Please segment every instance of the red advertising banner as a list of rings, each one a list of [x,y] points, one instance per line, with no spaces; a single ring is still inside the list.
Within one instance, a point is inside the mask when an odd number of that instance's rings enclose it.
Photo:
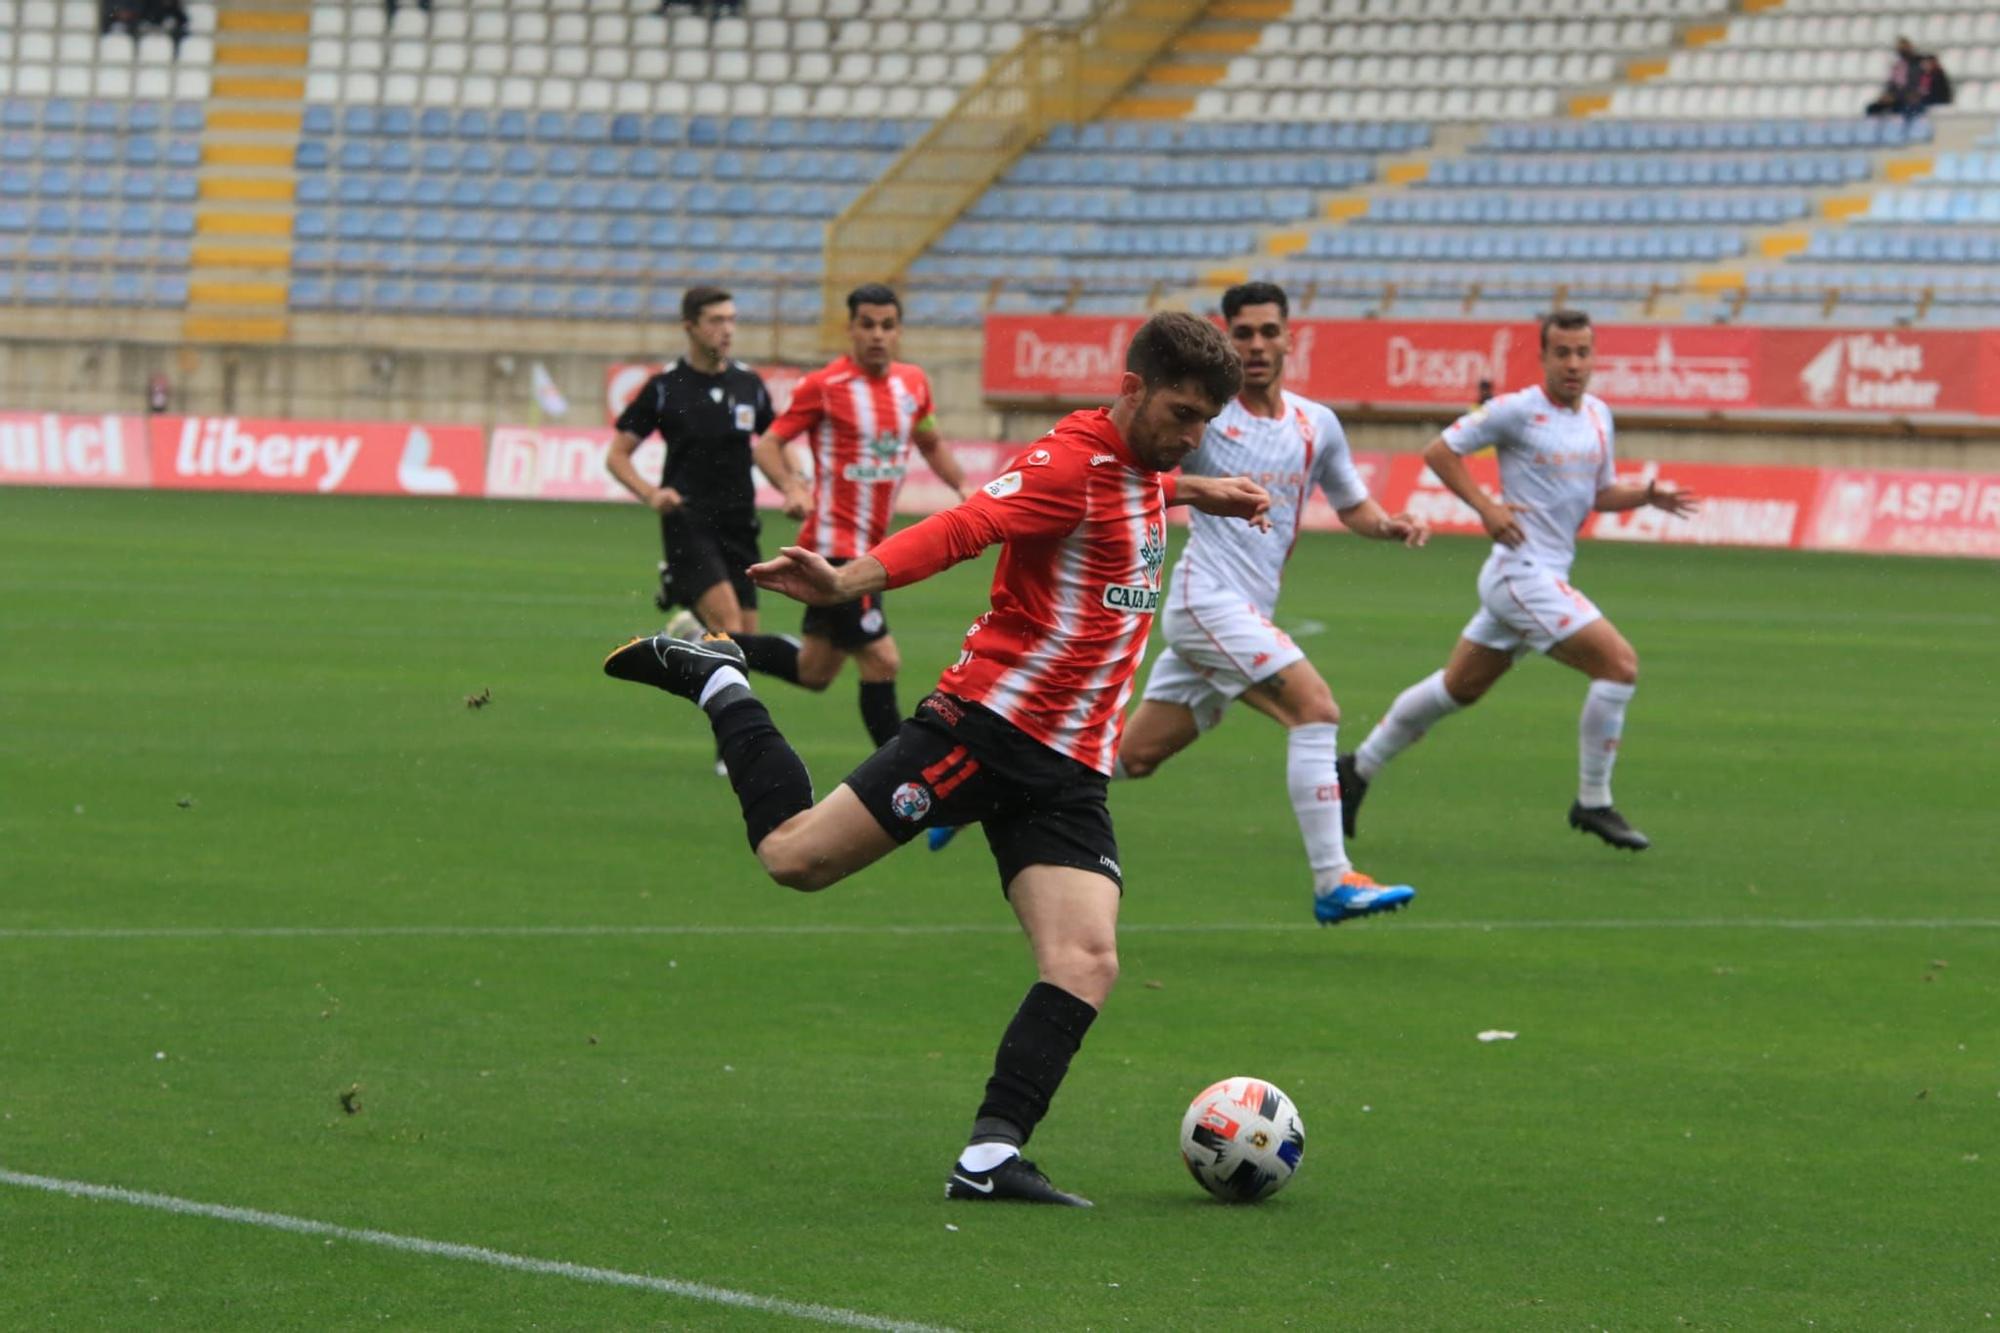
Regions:
[[[258,420],[232,417],[170,417],[153,417],[149,424],[153,485],[168,489],[233,490],[384,495],[477,496],[484,490],[485,434],[478,427],[428,424]]]
[[[1760,334],[1758,408],[1810,412],[1866,413],[1896,416],[1972,415],[1980,411],[1980,338],[1959,330],[1939,332],[1775,329]]]
[[[651,376],[667,368],[673,363],[648,362],[644,363],[615,363],[607,367],[605,387],[606,424],[613,424],[639,390]],[[762,377],[773,400],[774,410],[781,414],[788,407],[793,390],[807,370],[785,364],[752,367]]]
[[[1527,324],[1475,322],[1299,321],[1292,328],[1293,351],[1287,368],[1288,386],[1314,399],[1339,403],[1470,407],[1478,401],[1481,387],[1497,393],[1524,380],[1534,367],[1535,326]]]
[[[0,412],[0,485],[147,487],[151,480],[145,423],[143,418],[117,415],[88,416],[47,413]]]
[[[1597,331],[1597,368],[1591,389],[1618,410],[1683,413],[1755,412],[1791,417],[2000,417],[2000,334],[1950,330],[1933,331],[1775,328],[1702,325],[1601,325]],[[1483,388],[1496,393],[1538,382],[1538,335],[1534,323],[1300,319],[1293,322],[1288,384],[1310,397],[1337,405],[1449,409],[1473,404]],[[1127,342],[1140,320],[1104,316],[989,315],[982,377],[985,394],[999,400],[1104,401],[1114,394]]]
[[[1907,554],[2000,558],[2000,476],[1933,472],[1897,472],[1819,469],[1816,514],[1804,544],[1814,549]]]
[[[297,422],[223,417],[128,417],[0,412],[0,485],[74,485],[381,495],[470,496],[571,501],[630,502],[604,468],[613,432],[608,428],[499,426],[487,441],[475,427],[414,423]],[[1677,482],[1704,497],[1699,514],[1679,520],[1652,509],[1591,515],[1580,534],[1587,539],[1689,545],[1731,545],[2000,559],[2000,474],[1758,466],[1625,460],[1618,467],[1621,480]],[[1388,510],[1416,513],[1441,533],[1480,535],[1475,514],[1433,476],[1419,455],[1358,453],[1354,461],[1373,494]],[[1916,342],[1903,336],[1860,353],[1842,343],[1842,365],[1897,394],[1915,394],[1927,367],[1961,354],[1958,348],[1909,350]],[[1023,444],[956,441],[949,446],[974,485],[996,477]],[[913,467],[898,499],[901,513],[924,514],[955,504],[956,496],[921,465]],[[1337,529],[1338,518],[1317,494],[1308,501],[1306,527]],[[654,440],[634,455],[641,475],[658,476],[664,447]],[[1497,492],[1497,467],[1490,455],[1466,460],[1479,483]],[[1712,362],[1729,356],[1725,344],[1693,345],[1687,357]],[[780,497],[759,479],[758,504],[775,509]],[[1654,367],[1680,363],[1683,355],[1661,356],[1655,343],[1650,356]],[[1685,392],[1662,379],[1653,392]],[[1734,372],[1711,365],[1705,373],[1725,377]]]

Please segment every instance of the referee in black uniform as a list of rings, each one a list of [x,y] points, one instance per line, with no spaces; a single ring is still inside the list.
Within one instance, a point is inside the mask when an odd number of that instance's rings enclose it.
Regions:
[[[677,603],[690,609],[708,630],[740,635],[757,630],[757,589],[747,576],[747,567],[760,560],[750,445],[773,424],[775,415],[767,387],[753,369],[730,358],[737,311],[730,292],[700,285],[686,292],[681,305],[689,349],[671,368],[649,379],[618,419],[606,469],[628,490],[660,515],[665,562],[659,600],[663,611]],[[632,464],[635,450],[656,431],[668,446],[660,485],[649,484]]]

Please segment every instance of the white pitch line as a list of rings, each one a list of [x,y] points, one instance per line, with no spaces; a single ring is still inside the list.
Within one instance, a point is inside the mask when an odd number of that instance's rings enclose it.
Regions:
[[[417,1254],[473,1262],[504,1269],[597,1284],[644,1290],[706,1303],[741,1308],[835,1326],[895,1333],[951,1333],[937,1326],[883,1318],[842,1308],[785,1300],[688,1281],[530,1257],[475,1246],[444,1242],[368,1229],[356,1229],[300,1217],[245,1208],[204,1203],[167,1195],[22,1173],[0,1168],[0,1183],[81,1199],[120,1203],[177,1214],[209,1218],[295,1234],[329,1238]]]
[[[95,940],[499,938],[790,937],[849,936],[914,937],[1016,934],[1016,924],[991,923],[876,924],[805,923],[794,925],[464,925],[241,927],[80,927],[0,928],[0,940]],[[1860,918],[1812,919],[1707,917],[1703,918],[1517,919],[1442,921],[1400,917],[1393,922],[1367,923],[1374,928],[1398,931],[1468,932],[1535,931],[1759,930],[1808,932],[1887,930],[2000,929],[2000,918]],[[1122,934],[1198,934],[1299,933],[1310,929],[1300,923],[1275,921],[1198,923],[1142,922],[1121,925]]]

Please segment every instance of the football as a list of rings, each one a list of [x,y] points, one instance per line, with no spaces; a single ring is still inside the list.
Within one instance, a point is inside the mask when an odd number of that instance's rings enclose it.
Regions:
[[[1250,1203],[1266,1199],[1284,1187],[1292,1178],[1301,1162],[1305,1140],[1302,1121],[1292,1100],[1276,1086],[1259,1078],[1240,1076],[1222,1080],[1203,1090],[1188,1107],[1181,1126],[1181,1155],[1191,1175],[1216,1198],[1227,1202]]]

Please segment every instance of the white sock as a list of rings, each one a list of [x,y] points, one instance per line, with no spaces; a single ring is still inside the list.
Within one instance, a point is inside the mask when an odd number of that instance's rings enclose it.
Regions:
[[[1372,781],[1381,768],[1403,750],[1420,740],[1437,721],[1465,707],[1449,694],[1443,683],[1443,671],[1439,670],[1403,691],[1357,751],[1355,757],[1356,768],[1362,779]]]
[[[733,667],[723,666],[714,671],[705,683],[697,703],[704,706],[720,690],[732,684],[748,687],[748,681],[741,671]]]
[[[1627,707],[1636,690],[1636,685],[1594,679],[1589,686],[1579,720],[1579,803],[1590,809],[1612,805],[1610,778],[1617,755]]]
[[[1019,1147],[1003,1142],[970,1143],[960,1155],[959,1165],[971,1174],[984,1174],[991,1171],[1004,1162],[1019,1155]]]
[[[1334,723],[1298,725],[1287,732],[1287,783],[1292,804],[1305,845],[1316,891],[1328,891],[1336,886],[1340,875],[1351,868],[1344,847],[1341,819],[1341,801],[1336,770],[1338,727]]]

